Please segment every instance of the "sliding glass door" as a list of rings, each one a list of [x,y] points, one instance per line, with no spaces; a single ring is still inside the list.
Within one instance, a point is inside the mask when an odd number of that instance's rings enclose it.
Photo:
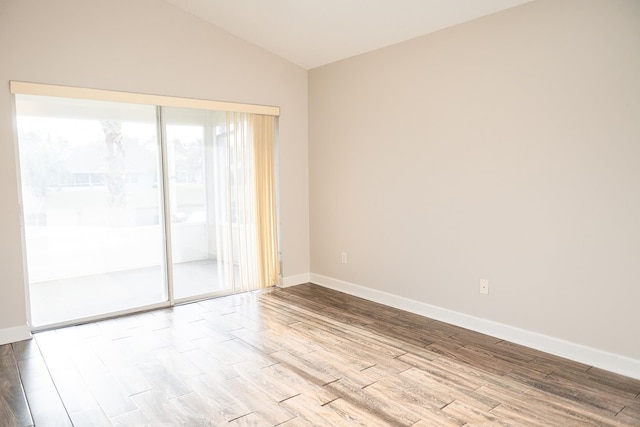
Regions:
[[[160,156],[155,107],[108,102],[21,95],[16,100],[25,234],[32,319],[33,326],[47,325],[159,303],[167,300],[167,290],[164,279],[161,215]]]
[[[125,95],[135,103],[111,101],[118,93],[97,94],[109,100],[89,100],[81,90],[80,97],[71,98],[17,93],[16,108],[26,255],[32,326],[36,328],[55,326],[219,295],[262,288],[279,283],[275,181],[275,118],[271,115],[218,111],[208,108],[190,108],[149,105],[152,96]],[[160,96],[162,103],[172,100]],[[23,84],[31,92],[31,84]]]
[[[259,240],[257,222],[256,172],[253,139],[247,115],[179,108],[165,108],[162,113],[166,139],[169,215],[170,219],[171,265],[174,295],[177,300],[199,298],[218,294],[255,289],[259,281]]]
[[[225,120],[225,113],[183,108],[165,108],[163,113],[166,142],[171,254],[172,279],[175,299],[180,300],[229,292],[233,284],[225,278],[219,262],[223,260],[217,256],[219,247],[216,217],[216,169],[215,161],[216,139],[220,138]]]

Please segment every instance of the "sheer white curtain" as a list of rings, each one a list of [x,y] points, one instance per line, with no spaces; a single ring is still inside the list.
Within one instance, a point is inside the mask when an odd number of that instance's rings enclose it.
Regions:
[[[279,283],[280,277],[277,226],[278,222],[276,200],[277,202],[276,174],[275,117],[255,114],[250,114],[249,119],[249,125],[251,130],[254,153],[254,182],[256,221],[258,244],[258,279],[261,287],[273,286]]]
[[[216,127],[216,132],[214,153],[215,159],[215,201],[218,265],[222,280],[231,284],[233,291],[239,292],[263,288],[277,284],[279,280],[279,266],[277,246],[277,227],[275,175],[275,126],[273,117],[246,113],[236,113],[228,112],[226,118],[226,125]]]

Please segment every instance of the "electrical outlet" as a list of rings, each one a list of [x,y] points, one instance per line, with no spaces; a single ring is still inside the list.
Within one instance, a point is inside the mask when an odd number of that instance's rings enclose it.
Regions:
[[[489,294],[489,280],[485,279],[481,279],[480,282],[480,290],[479,290],[481,294]]]
[[[341,262],[344,264],[348,263],[347,262],[347,254],[346,252],[342,252],[341,255]]]

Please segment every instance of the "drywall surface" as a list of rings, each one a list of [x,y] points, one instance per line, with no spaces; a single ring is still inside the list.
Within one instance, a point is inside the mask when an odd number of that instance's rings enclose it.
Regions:
[[[9,80],[13,80],[215,100],[280,106],[279,151],[281,225],[281,244],[284,274],[291,275],[309,272],[307,105],[307,71],[233,36],[162,1],[152,0],[0,0],[0,196],[0,330],[25,325],[26,319],[17,173],[13,125],[13,101],[9,91]]]
[[[309,139],[311,242],[311,272],[316,274],[638,360],[640,356],[638,335],[640,288],[640,5],[636,0],[540,0],[394,46],[309,71]],[[479,294],[480,279],[489,279],[489,295]],[[347,263],[341,263],[341,252],[347,252]]]

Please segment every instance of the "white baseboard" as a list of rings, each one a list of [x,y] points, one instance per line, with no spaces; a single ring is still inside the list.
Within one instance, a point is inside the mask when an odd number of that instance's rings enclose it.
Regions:
[[[32,337],[29,327],[25,325],[23,326],[14,327],[8,328],[0,329],[0,345],[31,339]]]
[[[309,282],[375,302],[441,321],[505,340],[531,348],[633,378],[640,379],[640,360],[634,359],[530,331],[453,311],[414,300],[321,275],[311,273]]]
[[[282,283],[278,287],[284,288],[301,284],[308,283],[310,282],[310,273],[300,274],[291,276],[283,277]]]

